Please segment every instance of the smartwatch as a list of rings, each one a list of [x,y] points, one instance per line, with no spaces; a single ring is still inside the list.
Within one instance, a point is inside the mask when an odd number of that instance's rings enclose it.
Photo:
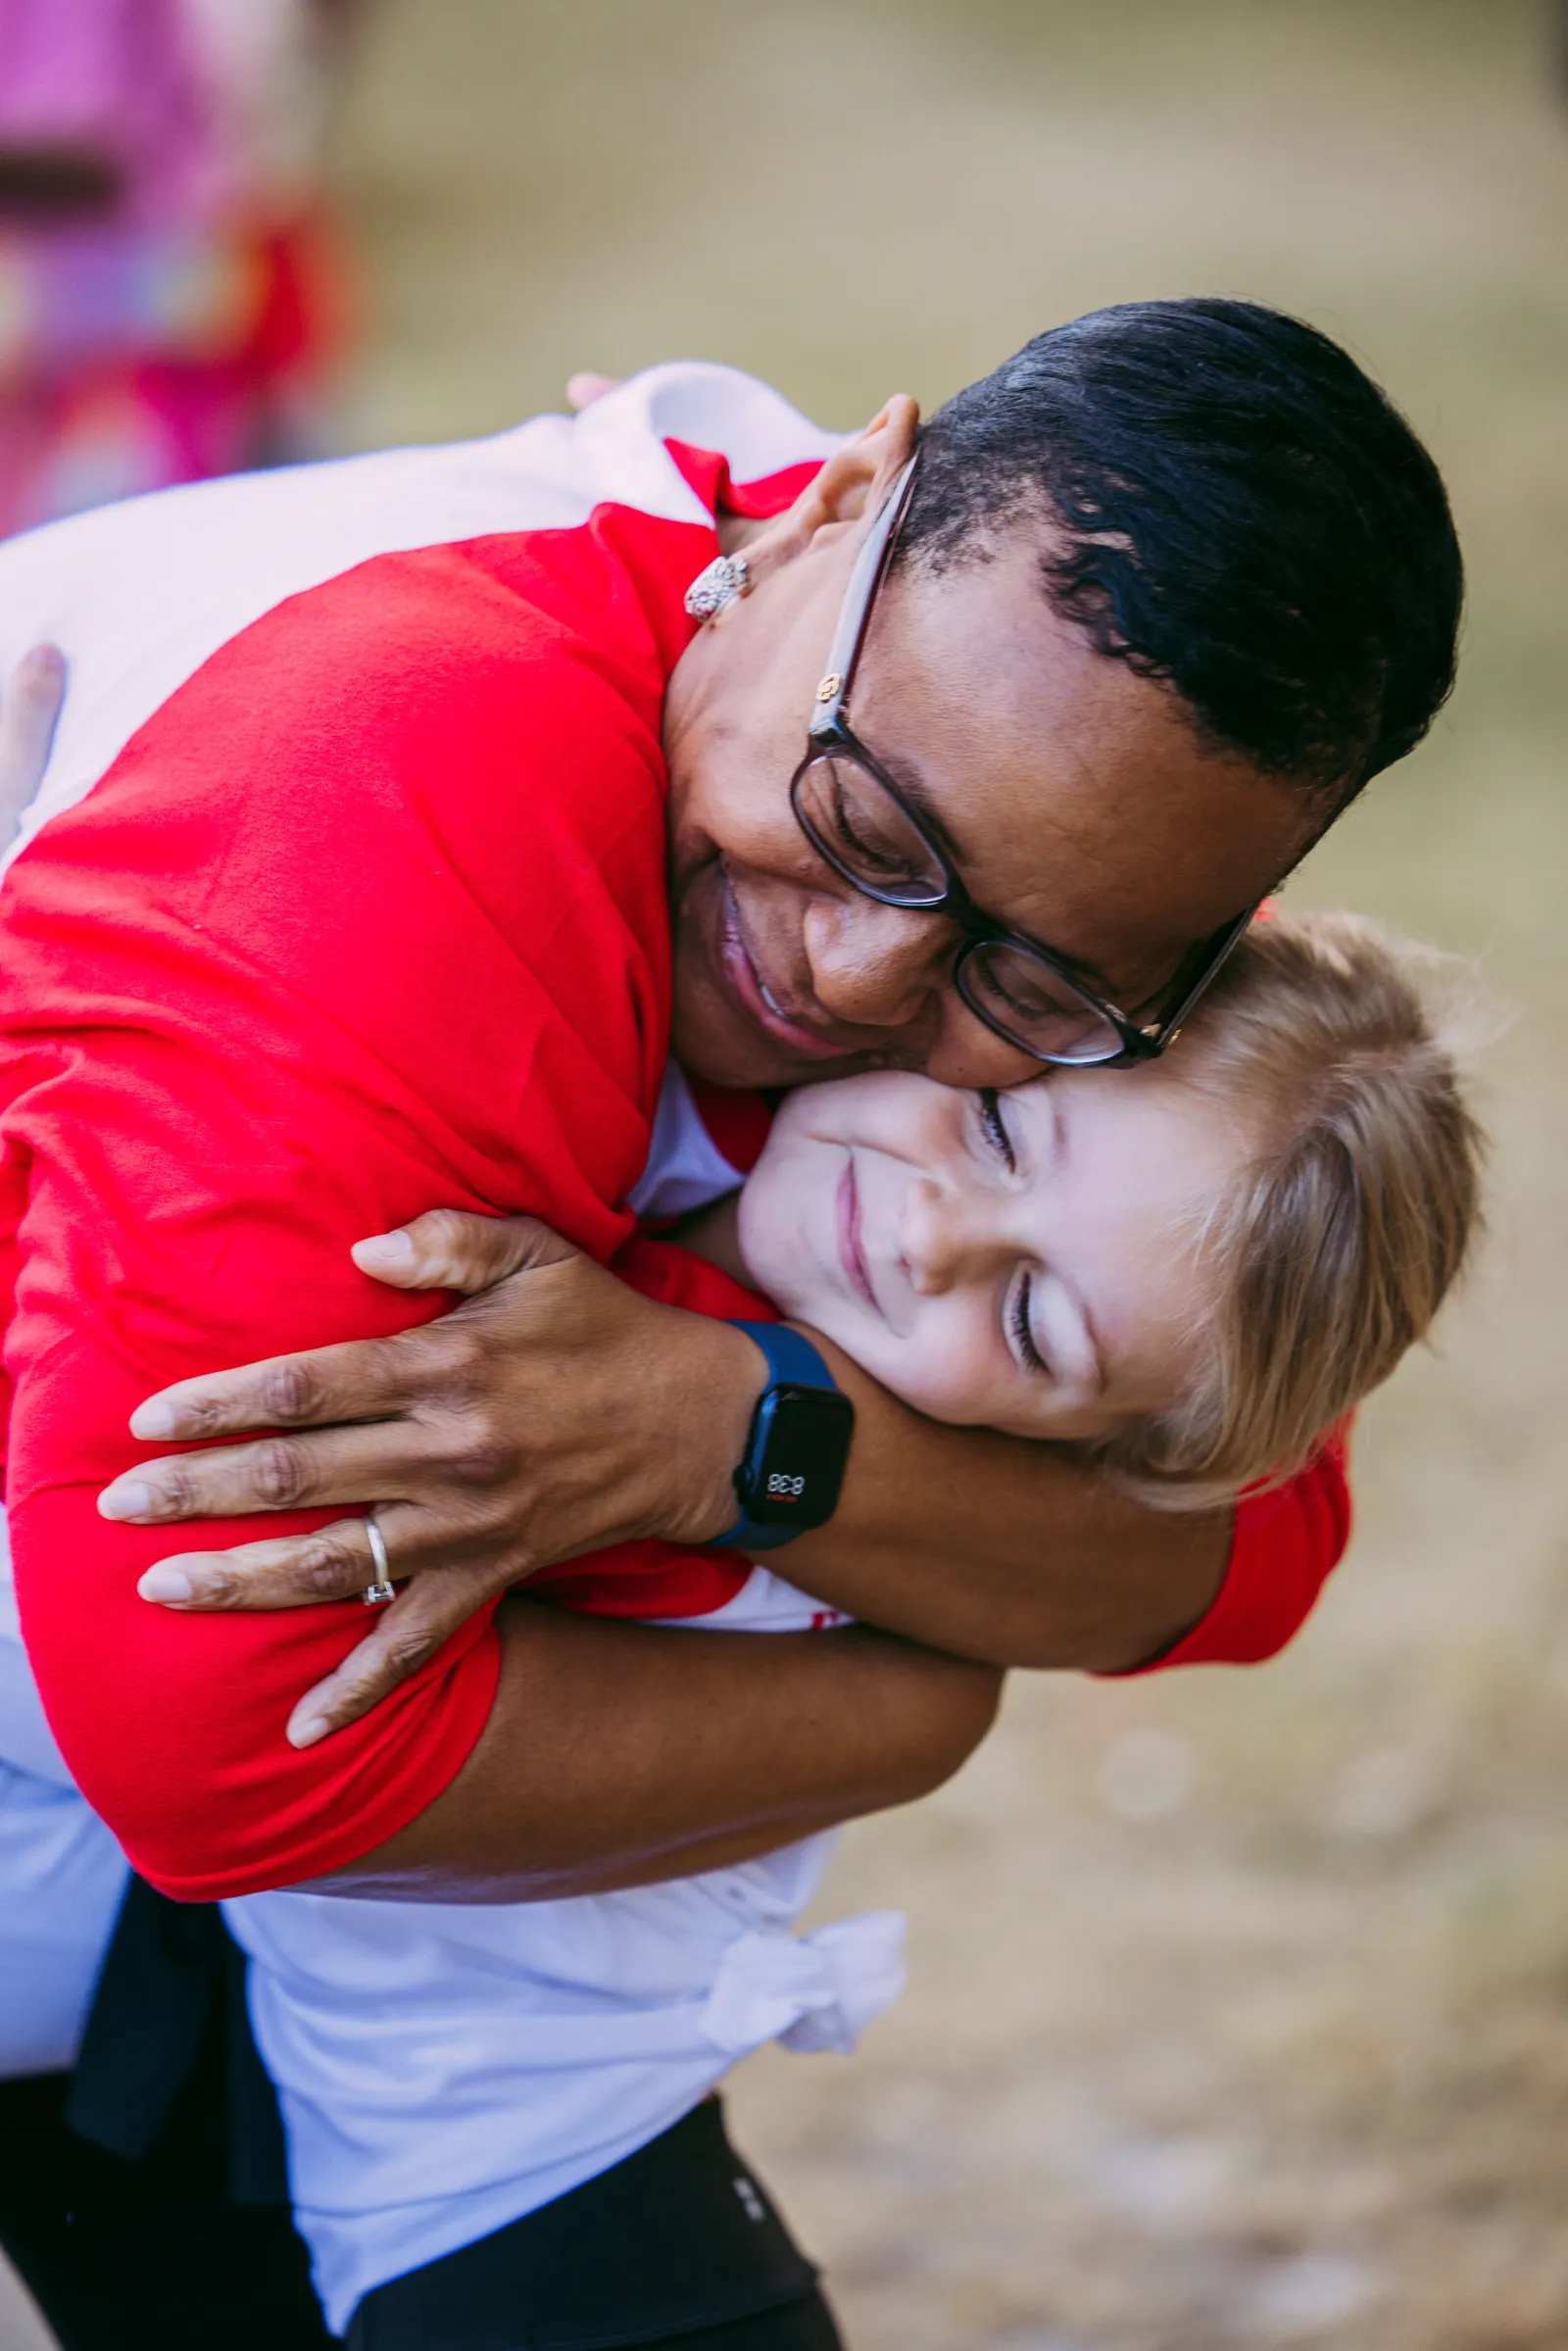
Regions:
[[[774,1547],[829,1521],[839,1500],[855,1425],[854,1404],[838,1388],[817,1349],[801,1335],[780,1325],[735,1320],[734,1327],[746,1333],[766,1357],[771,1377],[754,1411],[743,1457],[733,1475],[740,1515],[735,1524],[707,1547]]]

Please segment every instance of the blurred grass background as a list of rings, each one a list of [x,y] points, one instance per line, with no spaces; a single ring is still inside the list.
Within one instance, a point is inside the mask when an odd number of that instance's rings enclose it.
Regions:
[[[1427,435],[1449,478],[1473,574],[1463,684],[1428,747],[1376,786],[1295,885],[1303,898],[1355,904],[1475,954],[1515,1012],[1488,1078],[1496,1144],[1494,1242],[1436,1356],[1412,1363],[1365,1418],[1356,1545],[1305,1638],[1273,1669],[1118,1687],[1020,1681],[992,1744],[935,1803],[852,1835],[829,1906],[904,1903],[911,1914],[912,1992],[851,2064],[769,2055],[742,2072],[733,2093],[743,2135],[826,2266],[856,2351],[1206,2351],[1298,2341],[1351,2351],[1557,2351],[1568,2344],[1568,1471],[1564,1158],[1568,1158],[1568,108],[1553,80],[1552,19],[1537,0],[387,0],[370,19],[340,144],[340,185],[368,273],[372,332],[347,416],[357,444],[483,431],[561,401],[565,374],[699,354],[753,367],[828,423],[852,427],[897,387],[934,403],[1052,321],[1128,296],[1224,289],[1298,310],[1351,345]]]
[[[1220,2351],[1298,2342],[1346,2351],[1562,2351],[1568,2344],[1568,1464],[1564,1161],[1568,1154],[1568,120],[1544,0],[385,0],[370,9],[337,151],[339,191],[368,274],[368,339],[344,411],[348,446],[477,433],[561,402],[567,372],[708,355],[757,369],[828,423],[852,427],[900,387],[932,404],[1052,321],[1128,296],[1224,290],[1298,310],[1351,345],[1429,438],[1450,481],[1473,577],[1463,683],[1428,746],[1375,787],[1293,886],[1304,900],[1355,904],[1477,955],[1513,1013],[1487,1079],[1496,1148],[1493,1244],[1437,1354],[1410,1364],[1364,1418],[1356,1544],[1305,1637],[1272,1669],[1119,1686],[1020,1680],[991,1744],[938,1800],[851,1835],[828,1907],[903,1903],[911,1916],[912,1991],[853,2062],[759,2059],[734,2086],[741,2134],[826,2267],[856,2351]]]

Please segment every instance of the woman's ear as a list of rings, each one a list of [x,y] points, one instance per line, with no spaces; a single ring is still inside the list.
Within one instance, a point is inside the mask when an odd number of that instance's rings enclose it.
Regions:
[[[858,521],[879,511],[894,482],[913,453],[919,421],[919,406],[909,395],[898,394],[889,399],[867,426],[827,461],[791,510],[810,536],[821,528]]]
[[[790,509],[735,544],[744,546],[754,582],[808,550],[824,534],[855,526],[879,512],[896,479],[913,454],[919,419],[919,406],[909,395],[898,394],[887,401],[863,431],[832,454]]]

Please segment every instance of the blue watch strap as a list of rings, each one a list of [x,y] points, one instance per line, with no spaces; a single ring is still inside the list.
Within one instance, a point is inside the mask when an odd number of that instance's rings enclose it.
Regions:
[[[786,1382],[795,1385],[819,1388],[839,1394],[838,1387],[818,1349],[801,1334],[782,1324],[771,1324],[732,1318],[732,1326],[744,1332],[760,1348],[771,1370],[770,1386]]]
[[[744,1332],[760,1347],[769,1366],[768,1390],[783,1385],[822,1389],[836,1395],[842,1393],[817,1348],[799,1333],[782,1325],[731,1318],[732,1326]],[[800,1529],[753,1520],[744,1508],[732,1527],[703,1547],[773,1548],[791,1542]]]

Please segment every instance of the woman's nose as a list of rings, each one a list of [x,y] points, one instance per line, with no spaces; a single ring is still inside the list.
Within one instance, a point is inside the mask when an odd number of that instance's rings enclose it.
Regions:
[[[951,979],[954,929],[943,917],[893,907],[858,896],[819,900],[806,918],[805,939],[815,1001],[830,1017],[847,1027],[899,1032],[906,1043],[917,1037],[935,1039],[941,1025],[940,998]]]
[[[884,906],[857,895],[844,900],[821,900],[806,918],[805,939],[815,1001],[843,1028],[885,1031],[884,1056],[892,1065],[918,1069],[948,1085],[960,1088],[1007,1087],[1039,1073],[1040,1062],[988,1028],[959,997],[953,975],[957,934],[946,918]]]

